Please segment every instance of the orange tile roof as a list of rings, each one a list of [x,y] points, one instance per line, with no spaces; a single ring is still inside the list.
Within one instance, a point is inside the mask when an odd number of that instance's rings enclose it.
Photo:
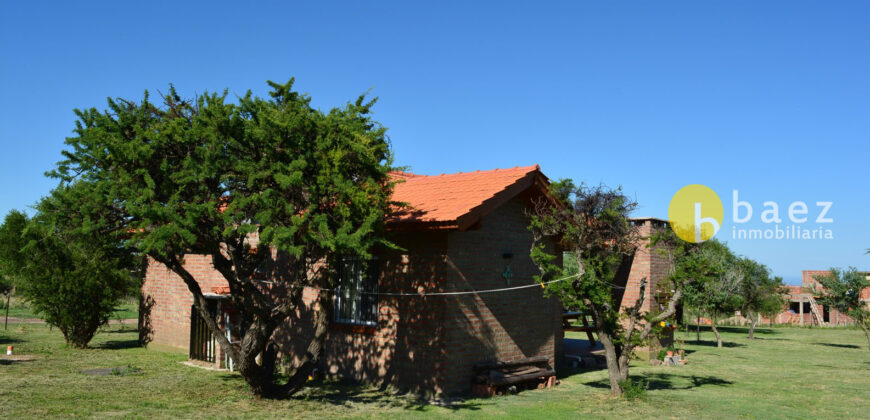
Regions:
[[[419,175],[405,172],[395,172],[392,177],[403,180],[396,184],[393,196],[393,201],[405,203],[409,206],[394,213],[390,221],[394,226],[406,223],[424,224],[433,227],[465,229],[491,210],[534,185],[544,188],[548,182],[547,178],[541,173],[538,165],[529,166],[432,176]]]

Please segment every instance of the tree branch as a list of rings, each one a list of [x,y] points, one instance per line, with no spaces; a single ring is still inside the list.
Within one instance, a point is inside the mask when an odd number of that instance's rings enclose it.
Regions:
[[[218,333],[221,331],[214,318],[214,314],[210,314],[207,309],[207,302],[198,283],[191,273],[187,270],[179,260],[176,255],[172,254],[166,258],[162,258],[158,255],[152,255],[152,258],[161,263],[178,275],[185,283],[192,294],[194,299],[194,305],[210,330],[224,351],[236,362],[240,359],[238,350],[230,342],[225,335]]]

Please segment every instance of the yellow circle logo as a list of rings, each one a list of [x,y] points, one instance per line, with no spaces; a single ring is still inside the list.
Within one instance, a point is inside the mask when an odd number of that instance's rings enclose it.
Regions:
[[[668,216],[671,227],[677,236],[688,242],[699,243],[711,239],[721,228],[724,217],[723,205],[717,194],[711,188],[698,184],[692,184],[681,188],[672,198],[669,205]]]

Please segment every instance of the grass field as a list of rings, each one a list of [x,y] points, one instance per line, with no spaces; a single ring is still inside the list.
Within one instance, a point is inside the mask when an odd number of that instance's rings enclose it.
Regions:
[[[41,318],[19,297],[12,297],[9,307],[9,318]],[[112,316],[112,319],[133,319],[138,318],[138,303],[137,298],[130,298],[122,301]],[[0,323],[2,319],[6,314],[6,299],[0,299]]]
[[[262,401],[252,398],[240,376],[183,366],[186,355],[136,347],[136,331],[114,326],[98,335],[88,350],[66,349],[59,333],[41,325],[10,326],[10,331],[0,330],[0,345],[14,344],[17,354],[38,355],[38,360],[0,365],[0,412],[7,418],[26,418],[52,416],[101,417],[182,417],[323,418],[344,417],[367,418],[499,418],[503,417],[556,419],[584,417],[621,418],[865,418],[870,416],[870,355],[861,331],[841,329],[761,328],[755,342],[747,340],[744,328],[724,328],[725,348],[717,349],[709,341],[687,342],[690,364],[683,367],[654,367],[638,362],[631,375],[650,381],[646,399],[631,401],[609,398],[605,371],[574,371],[561,373],[561,385],[551,390],[528,391],[512,396],[460,401],[447,407],[428,404],[407,396],[396,396],[370,387],[331,383],[313,385],[296,398],[285,401]],[[82,374],[82,369],[119,368],[116,374],[97,376]],[[709,331],[701,339],[712,340]]]

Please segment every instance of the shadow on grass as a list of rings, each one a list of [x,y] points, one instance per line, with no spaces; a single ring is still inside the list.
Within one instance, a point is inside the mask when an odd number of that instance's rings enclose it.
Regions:
[[[379,387],[348,381],[316,380],[289,399],[294,400],[317,401],[338,406],[344,406],[350,404],[361,404],[372,405],[382,408],[397,408],[416,411],[423,411],[429,406],[437,406],[455,411],[464,410],[476,411],[481,409],[484,404],[480,402],[471,402],[464,399],[455,397],[433,400],[417,394],[392,391],[383,387]],[[226,381],[245,381],[240,375],[230,374],[225,374],[220,377]]]
[[[704,386],[729,386],[735,383],[713,376],[703,376],[693,375],[685,376],[676,374],[664,373],[651,373],[645,375],[631,376],[629,379],[647,381],[649,390],[683,390],[696,388]],[[610,389],[609,379],[604,379],[585,383],[585,385],[597,388]],[[678,383],[688,380],[688,384],[683,385]]]
[[[18,343],[23,341],[21,340],[16,338],[8,337],[0,337],[0,345],[4,345],[14,343]]]
[[[694,340],[686,342],[694,346],[718,347],[716,341],[705,340],[699,341]],[[725,341],[724,340],[721,347],[726,348],[745,347],[745,345],[743,344]]]
[[[139,341],[136,338],[131,340],[110,340],[95,346],[95,348],[104,349],[110,349],[114,350],[140,347]]]
[[[855,349],[859,349],[860,347],[856,345],[849,344],[827,343],[815,342],[811,344],[831,347],[842,348]]]
[[[138,327],[134,325],[120,325],[117,324],[113,325],[107,325],[102,327],[104,328],[100,330],[100,334],[126,334],[133,333],[139,331]]]
[[[130,327],[122,326],[118,329],[106,330],[100,332],[103,333],[114,334],[121,333],[131,333],[136,332],[139,330],[135,327]]]
[[[27,358],[11,359],[7,359],[3,358],[5,359],[0,359],[0,365],[11,365],[17,363],[22,363],[31,362],[37,359],[33,358]]]
[[[749,327],[733,326],[718,326],[717,329],[721,332],[744,334],[748,335],[749,331]],[[757,327],[755,330],[755,334],[761,334],[765,335],[774,334],[780,334],[782,333],[771,328],[761,328]],[[712,332],[711,327],[702,325],[700,328],[701,332]],[[696,331],[696,327],[693,323],[690,327],[689,334],[694,334]]]
[[[792,339],[784,338],[763,337],[762,337],[755,337],[755,340],[774,341],[793,341]]]

